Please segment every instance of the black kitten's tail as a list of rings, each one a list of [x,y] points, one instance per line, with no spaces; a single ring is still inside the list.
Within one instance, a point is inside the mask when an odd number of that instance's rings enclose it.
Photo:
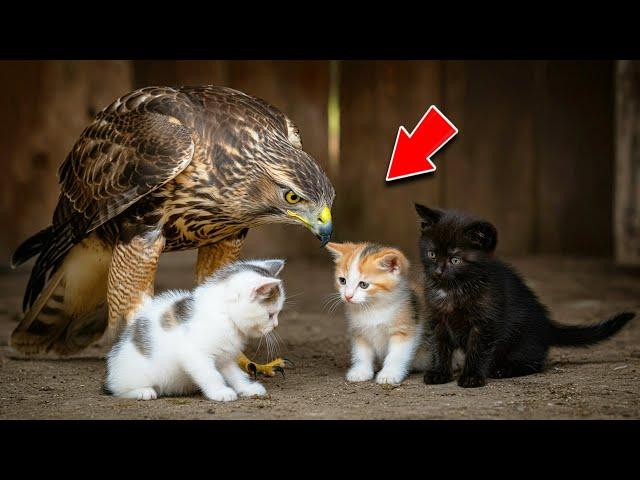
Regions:
[[[608,320],[591,326],[568,326],[552,323],[552,335],[553,333],[552,345],[561,346],[587,346],[595,344],[610,337],[616,333],[628,322],[635,317],[635,313],[623,312]]]

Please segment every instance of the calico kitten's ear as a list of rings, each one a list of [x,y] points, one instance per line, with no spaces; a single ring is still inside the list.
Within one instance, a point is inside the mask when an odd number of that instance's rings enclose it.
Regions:
[[[442,212],[437,210],[431,209],[421,204],[415,203],[415,208],[422,221],[422,227],[423,229],[432,227],[434,225],[439,221],[442,216]]]
[[[496,247],[497,243],[497,229],[489,222],[483,221],[479,221],[471,224],[464,229],[464,235],[471,243],[476,248],[489,252],[493,251]]]
[[[285,265],[285,260],[281,259],[272,259],[261,262],[261,266],[267,270],[272,277],[277,277],[284,267]]]
[[[331,254],[335,259],[338,259],[343,256],[344,253],[346,249],[346,245],[334,242],[328,242],[325,247]]]
[[[409,262],[402,252],[398,250],[389,250],[388,252],[383,254],[377,261],[377,265],[380,270],[386,271],[395,275],[405,274],[408,270]]]
[[[274,300],[280,292],[279,287],[281,280],[275,279],[263,279],[253,290],[252,295],[252,299],[261,301],[268,300]]]

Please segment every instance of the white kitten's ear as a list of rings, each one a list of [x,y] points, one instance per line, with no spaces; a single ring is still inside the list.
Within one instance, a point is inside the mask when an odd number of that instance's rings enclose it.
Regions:
[[[281,271],[284,267],[285,263],[285,259],[270,259],[268,260],[255,260],[247,262],[249,264],[254,265],[263,269],[267,271],[270,276],[276,277]]]
[[[406,257],[398,250],[389,250],[388,252],[383,254],[377,262],[378,268],[382,270],[386,271],[395,275],[404,274],[407,272],[409,263]]]
[[[279,285],[281,284],[281,280],[275,279],[262,279],[254,288],[251,296],[252,300],[264,300],[271,299],[275,300],[280,292]]]
[[[284,267],[285,265],[285,259],[271,259],[266,261],[262,262],[262,266],[269,272],[272,277],[277,277]]]

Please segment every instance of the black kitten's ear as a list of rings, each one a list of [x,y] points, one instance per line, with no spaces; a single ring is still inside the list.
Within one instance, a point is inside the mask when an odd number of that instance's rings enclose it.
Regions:
[[[473,223],[465,228],[464,233],[465,237],[469,240],[474,247],[489,252],[495,250],[497,243],[497,230],[491,223],[484,221],[479,221]]]
[[[443,213],[437,210],[431,209],[421,204],[415,203],[415,208],[422,221],[422,228],[429,228],[436,224],[440,219]]]

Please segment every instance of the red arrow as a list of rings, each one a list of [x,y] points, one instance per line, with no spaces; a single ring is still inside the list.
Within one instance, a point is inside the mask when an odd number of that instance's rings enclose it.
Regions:
[[[451,139],[458,133],[458,129],[442,114],[438,108],[432,105],[419,122],[413,131],[409,134],[403,126],[399,128],[392,156],[387,173],[386,180],[390,181],[430,172],[437,170],[435,165],[430,158]]]

